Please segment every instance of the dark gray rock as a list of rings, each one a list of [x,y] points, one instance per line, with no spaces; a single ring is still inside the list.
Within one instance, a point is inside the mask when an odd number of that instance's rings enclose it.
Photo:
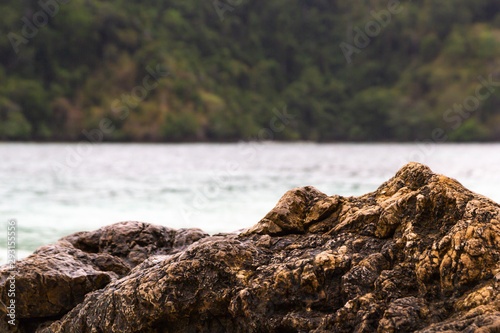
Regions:
[[[104,227],[92,232],[79,232],[65,237],[54,244],[41,247],[30,256],[16,263],[16,268],[19,272],[16,276],[16,315],[21,327],[30,325],[31,321],[46,317],[50,318],[59,317],[80,304],[88,293],[103,288],[112,281],[120,278],[130,273],[131,269],[152,256],[172,254],[185,249],[189,245],[209,235],[198,229],[182,229],[178,231],[164,227],[141,222],[129,221]],[[7,279],[10,275],[8,266],[3,266],[0,270],[0,299],[6,304],[9,300],[7,293]],[[0,311],[6,310],[1,306]],[[10,329],[7,325],[4,330]]]

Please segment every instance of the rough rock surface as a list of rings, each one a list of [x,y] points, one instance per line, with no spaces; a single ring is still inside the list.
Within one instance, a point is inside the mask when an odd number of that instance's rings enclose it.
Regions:
[[[287,192],[272,211],[253,227],[240,234],[222,234],[209,237],[199,230],[176,230],[135,222],[115,224],[93,232],[79,233],[61,239],[58,243],[40,248],[34,255],[18,262],[18,321],[15,330],[2,321],[0,330],[47,333],[64,332],[477,332],[500,332],[500,205],[466,189],[455,180],[433,173],[425,165],[410,163],[374,192],[358,197],[328,196],[311,187],[298,188]],[[0,268],[0,298],[7,302],[5,287],[8,267]]]
[[[124,277],[136,266],[151,256],[173,254],[183,250],[188,246],[200,239],[209,235],[198,229],[183,229],[177,230],[140,222],[131,221],[119,223],[90,232],[80,232],[64,237],[56,243],[39,248],[31,256],[16,263],[17,274],[15,279],[16,301],[15,315],[19,320],[16,329],[21,327],[21,331],[33,332],[40,322],[50,321],[63,315],[83,301],[86,294],[104,287],[112,281]],[[4,304],[8,304],[6,284],[10,269],[6,266],[0,268],[0,299]],[[14,331],[14,327],[7,327],[5,321],[0,321],[0,333],[10,329]],[[5,318],[4,307],[0,307],[0,311]]]

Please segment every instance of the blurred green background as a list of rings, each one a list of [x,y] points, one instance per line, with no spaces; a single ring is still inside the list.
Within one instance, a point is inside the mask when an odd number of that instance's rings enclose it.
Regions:
[[[83,130],[98,129],[103,118],[113,120],[112,130],[104,132],[106,141],[232,141],[256,138],[263,128],[269,128],[276,110],[286,110],[294,119],[273,133],[273,139],[286,140],[341,141],[408,141],[430,139],[438,141],[491,141],[500,139],[500,2],[496,0],[424,0],[402,1],[394,15],[388,11],[389,1],[309,0],[222,0],[210,1],[180,0],[77,0],[54,2],[27,0],[3,0],[0,7],[0,140],[72,141],[86,139]],[[169,73],[145,93],[143,79],[158,66]],[[349,45],[355,49],[348,62],[340,45]],[[360,44],[363,37],[368,37],[368,45]],[[386,18],[384,22],[377,22],[376,15]],[[489,80],[493,82],[485,87],[482,82]]]

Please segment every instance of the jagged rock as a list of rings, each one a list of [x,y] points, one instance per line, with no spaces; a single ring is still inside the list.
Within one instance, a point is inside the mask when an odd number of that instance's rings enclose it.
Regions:
[[[76,295],[73,302],[60,301],[61,295],[54,293],[55,304],[64,304],[49,314],[38,313],[37,306],[43,309],[47,298],[33,296],[45,291],[46,285],[42,284],[20,291],[20,297],[30,302],[20,317],[20,331],[46,333],[69,332],[500,332],[500,205],[466,189],[455,180],[433,173],[425,165],[410,163],[375,191],[359,197],[328,196],[309,186],[287,192],[272,211],[253,227],[239,234],[222,234],[210,237],[200,231],[176,231],[160,226],[117,224],[89,233],[79,233],[64,238],[56,244],[39,249],[34,255],[18,263],[21,270],[19,280],[29,276],[29,267],[46,267],[55,278],[55,283],[68,294]],[[5,281],[0,279],[0,294],[5,303]],[[59,258],[69,258],[65,267]]]

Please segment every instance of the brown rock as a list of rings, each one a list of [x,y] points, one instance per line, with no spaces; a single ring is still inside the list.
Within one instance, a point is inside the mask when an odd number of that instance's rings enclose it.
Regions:
[[[22,289],[20,298],[27,301],[19,321],[22,332],[54,333],[59,332],[496,332],[500,330],[500,206],[486,198],[469,191],[454,180],[434,173],[426,166],[411,162],[375,191],[359,197],[328,196],[311,187],[295,189],[287,192],[274,209],[254,226],[241,234],[223,234],[210,237],[198,230],[176,230],[134,222],[109,226],[93,232],[75,234],[64,238],[56,244],[40,249],[32,256],[20,262],[20,278],[29,281],[31,287]],[[49,272],[66,297],[29,272],[31,268],[39,269],[40,275]],[[0,280],[0,293],[5,303],[5,280]],[[49,301],[59,305],[51,313],[47,309]]]

